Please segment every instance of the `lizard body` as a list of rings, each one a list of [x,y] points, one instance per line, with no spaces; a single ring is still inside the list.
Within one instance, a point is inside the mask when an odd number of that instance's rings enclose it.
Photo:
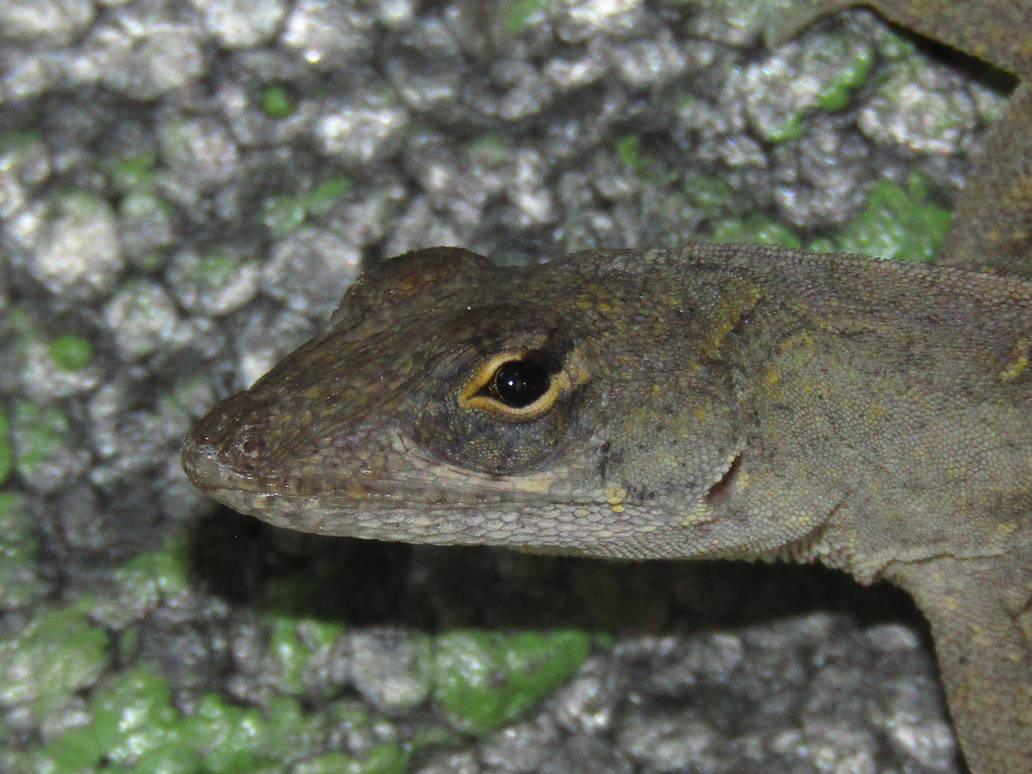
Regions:
[[[493,544],[543,551],[626,558],[792,558],[840,567],[864,582],[884,578],[908,590],[930,621],[951,713],[973,774],[1032,771],[1032,332],[1032,283],[1016,278],[763,246],[695,244],[673,251],[588,251],[535,267],[503,268],[458,247],[413,252],[374,267],[349,289],[326,331],[290,355],[249,390],[226,400],[201,421],[184,445],[183,464],[193,481],[219,501],[280,526],[324,534],[445,544]],[[990,141],[982,176],[962,203],[946,249],[950,262],[1029,274],[1029,133],[1032,99],[1024,82]],[[988,3],[1002,11],[975,19],[951,15],[954,3],[876,2],[887,16],[1027,76],[1032,23],[1028,2]]]

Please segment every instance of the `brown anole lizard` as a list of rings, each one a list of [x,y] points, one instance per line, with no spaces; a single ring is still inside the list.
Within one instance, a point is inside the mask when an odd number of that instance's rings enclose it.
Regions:
[[[891,20],[990,61],[1022,78],[1006,115],[992,129],[983,166],[962,199],[943,254],[946,261],[997,275],[752,245],[690,245],[675,251],[588,251],[535,267],[498,268],[482,257],[454,247],[408,253],[372,269],[348,290],[326,331],[287,357],[249,390],[223,402],[202,420],[184,445],[183,463],[191,479],[218,500],[279,526],[323,534],[442,544],[488,544],[592,556],[632,558],[792,558],[841,568],[865,583],[884,578],[909,591],[930,622],[951,713],[973,774],[1032,771],[1032,289],[1032,283],[1003,273],[1032,276],[1032,8],[1028,2],[957,3],[915,0],[871,3]]]

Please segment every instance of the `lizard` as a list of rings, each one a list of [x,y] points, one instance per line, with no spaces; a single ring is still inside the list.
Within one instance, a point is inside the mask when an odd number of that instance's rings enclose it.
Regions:
[[[1028,1],[881,0],[869,4],[888,19],[1009,71],[1021,79],[1006,113],[991,129],[979,171],[962,196],[942,254],[947,266],[896,263],[763,245],[695,243],[673,250],[588,250],[535,266],[503,268],[461,247],[416,250],[374,266],[349,287],[324,331],[289,355],[249,389],[222,401],[201,420],[183,443],[182,464],[193,483],[218,501],[281,527],[321,534],[418,543],[496,545],[534,551],[612,558],[722,558],[811,560],[846,571],[863,584],[885,579],[908,592],[929,621],[948,705],[963,753],[973,774],[1032,772],[1032,283],[1017,275],[1032,276],[1032,7]],[[850,2],[822,2],[785,26],[791,31]]]

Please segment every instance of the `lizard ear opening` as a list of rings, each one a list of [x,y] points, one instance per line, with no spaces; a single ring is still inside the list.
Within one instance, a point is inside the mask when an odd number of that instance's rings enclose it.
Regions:
[[[705,498],[707,503],[712,506],[727,501],[731,496],[731,491],[736,481],[742,462],[742,453],[740,453],[733,458],[724,474],[707,490]]]

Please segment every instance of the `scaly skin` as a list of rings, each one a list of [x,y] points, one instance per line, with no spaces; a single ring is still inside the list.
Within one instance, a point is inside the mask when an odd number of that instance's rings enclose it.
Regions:
[[[625,558],[788,557],[840,567],[866,584],[882,577],[909,591],[931,623],[948,703],[973,774],[1032,772],[1032,283],[1015,278],[752,245],[689,245],[678,251],[589,251],[536,267],[496,269],[486,258],[453,247],[409,253],[374,268],[349,289],[326,331],[289,356],[249,390],[225,401],[200,422],[184,446],[182,462],[191,480],[218,500],[279,526],[324,534],[444,544],[490,544],[553,552]],[[1024,83],[990,142],[991,154],[960,211],[945,252],[955,264],[1028,272],[1030,92]],[[970,3],[876,3],[887,16],[1025,75],[1032,25],[1029,3],[986,3],[997,12],[963,19]],[[521,390],[505,385],[513,367],[528,384]]]

